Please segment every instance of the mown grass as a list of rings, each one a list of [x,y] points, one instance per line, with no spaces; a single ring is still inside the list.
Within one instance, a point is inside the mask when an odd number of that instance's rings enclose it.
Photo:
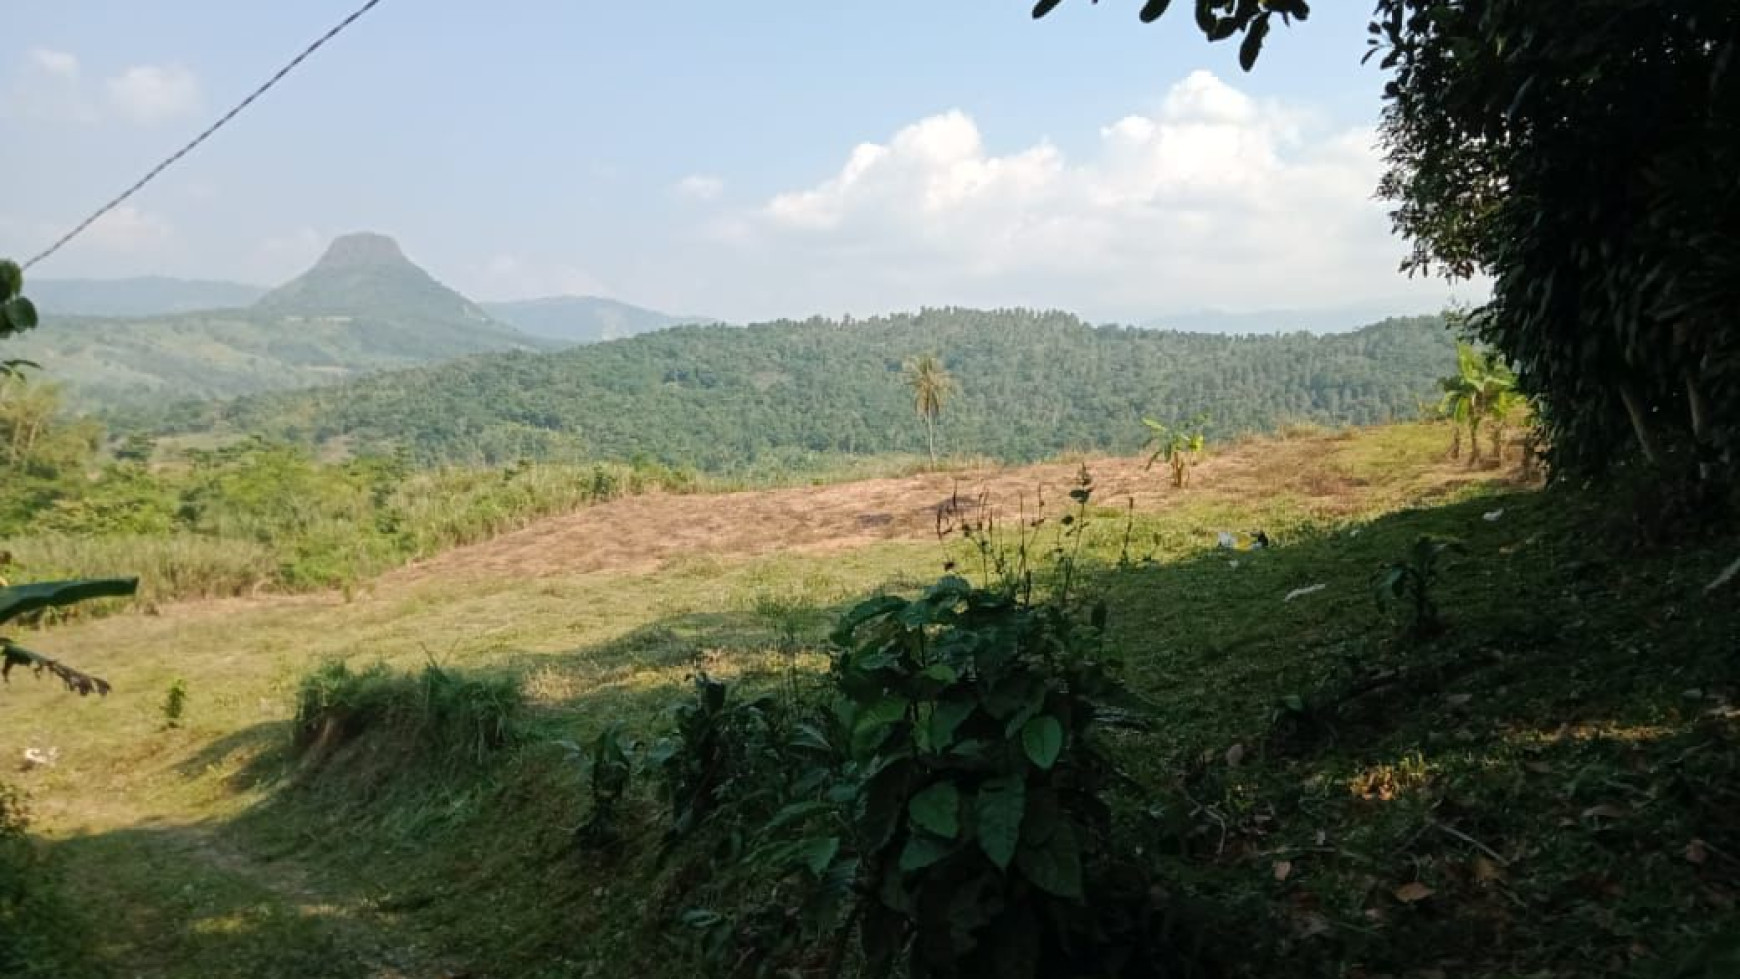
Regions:
[[[627,497],[653,493],[717,493],[784,486],[820,485],[927,471],[961,471],[993,465],[987,460],[967,456],[945,460],[935,468],[913,456],[821,458],[810,468],[722,477],[647,463],[525,464],[499,469],[400,470],[384,460],[317,461],[294,449],[243,445],[199,468],[172,462],[150,472],[123,465],[0,533],[0,579],[22,582],[93,575],[137,575],[142,584],[135,600],[79,608],[59,616],[85,616],[175,601],[352,588],[404,564],[514,531],[546,518]]]
[[[1733,707],[1740,622],[1732,595],[1702,592],[1740,545],[1729,531],[1639,551],[1621,507],[1592,496],[1431,475],[1442,432],[1406,427],[1315,439],[1309,463],[1255,475],[1268,495],[1201,485],[1173,508],[1125,521],[1115,501],[1103,501],[1086,536],[1086,589],[1110,605],[1110,638],[1132,686],[1154,704],[1154,730],[1118,746],[1141,790],[1118,799],[1124,831],[1175,885],[1242,937],[1252,975],[1656,976],[1734,914],[1740,856],[1740,719]],[[873,590],[918,588],[952,559],[973,574],[972,551],[961,544],[891,542],[850,551],[740,559],[696,555],[647,576],[613,573],[467,583],[430,579],[345,600],[329,595],[169,610],[60,628],[39,642],[117,683],[107,702],[73,702],[42,684],[8,688],[5,743],[59,746],[61,764],[25,775],[80,900],[107,922],[100,957],[136,976],[434,974],[528,976],[697,974],[672,924],[704,877],[705,854],[660,859],[661,813],[644,779],[630,796],[626,838],[612,850],[576,848],[572,831],[589,807],[582,770],[565,748],[615,724],[642,740],[657,736],[697,668],[749,689],[776,689],[789,663],[822,669],[827,625],[842,608]],[[513,744],[482,765],[451,770],[434,755],[387,751],[414,730],[431,660],[464,690],[512,676],[526,703]],[[1468,548],[1439,586],[1448,632],[1413,643],[1371,597],[1370,575],[1422,533],[1456,535]],[[316,765],[292,750],[298,693],[327,660],[349,662],[337,683],[411,721],[359,733]],[[188,678],[185,727],[164,731],[156,707],[174,677]],[[1275,548],[1233,553],[1215,548],[1217,530],[1266,530]]]

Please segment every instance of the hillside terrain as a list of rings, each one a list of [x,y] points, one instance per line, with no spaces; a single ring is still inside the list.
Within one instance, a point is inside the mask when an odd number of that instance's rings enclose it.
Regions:
[[[731,327],[684,327],[552,353],[487,355],[431,367],[380,374],[339,386],[178,408],[122,422],[163,434],[199,432],[270,437],[317,445],[337,441],[362,452],[404,449],[424,463],[638,457],[709,470],[757,470],[806,465],[818,457],[923,452],[925,441],[902,370],[910,356],[937,353],[957,384],[938,423],[941,451],[1022,462],[1069,450],[1133,451],[1144,437],[1144,416],[1175,424],[1205,412],[1213,438],[1272,429],[1288,421],[1362,425],[1418,417],[1422,404],[1438,401],[1437,380],[1454,360],[1454,341],[1438,317],[1388,320],[1344,335],[1208,335],[1090,326],[1068,314],[1019,310],[938,309],[849,322],[816,319]]]
[[[203,601],[61,626],[37,640],[116,684],[107,700],[74,701],[47,682],[13,682],[0,723],[5,739],[55,758],[24,773],[52,859],[93,930],[88,962],[139,977],[435,977],[695,976],[718,964],[697,921],[755,920],[763,901],[781,902],[792,878],[724,876],[731,812],[673,844],[656,762],[637,761],[617,841],[598,848],[575,834],[599,800],[576,749],[609,728],[646,747],[667,736],[699,670],[730,683],[735,701],[813,681],[826,666],[831,623],[865,594],[914,594],[949,565],[977,578],[980,558],[967,541],[936,538],[938,511],[1024,513],[1080,484],[1074,463],[702,497],[649,495],[604,503],[395,572],[354,593]],[[1248,441],[1202,463],[1191,490],[1172,490],[1130,458],[1091,457],[1082,587],[1108,608],[1105,644],[1149,709],[1150,727],[1113,739],[1129,783],[1118,791],[1141,862],[1205,929],[1200,950],[1228,975],[1552,977],[1725,974],[1668,970],[1699,946],[1740,895],[1733,787],[1740,772],[1740,714],[1732,707],[1740,623],[1731,594],[1707,589],[1740,543],[1727,534],[1638,549],[1627,543],[1631,518],[1574,492],[1530,489],[1510,473],[1445,460],[1446,427],[1419,425]],[[1403,557],[1420,534],[1455,535],[1464,545],[1434,588],[1446,631],[1415,642],[1371,598],[1372,571]],[[314,690],[342,698],[346,674],[408,697],[309,743],[296,717]],[[430,740],[472,713],[511,736]],[[1218,531],[1270,536],[1269,550],[1217,550]],[[179,677],[186,691],[184,716],[166,726],[163,693]],[[470,697],[452,716],[419,713]]]
[[[44,301],[44,326],[12,344],[19,354],[38,363],[82,405],[135,405],[168,399],[230,396],[271,389],[329,383],[377,370],[432,362],[484,351],[543,349],[552,346],[496,321],[475,304],[446,287],[409,261],[389,237],[360,233],[337,239],[309,271],[245,306],[149,316],[103,317],[63,316]]]
[[[515,301],[482,303],[482,307],[489,315],[530,335],[568,343],[581,344],[624,338],[680,324],[704,324],[717,322],[711,318],[699,316],[677,316],[603,297],[585,296],[561,296]]]

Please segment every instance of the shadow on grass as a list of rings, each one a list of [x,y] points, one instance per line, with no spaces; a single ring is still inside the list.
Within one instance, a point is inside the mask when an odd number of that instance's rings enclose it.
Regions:
[[[1701,938],[1740,890],[1729,854],[1740,854],[1733,813],[1740,744],[1729,708],[1740,615],[1700,592],[1732,554],[1731,541],[1642,557],[1587,533],[1593,503],[1552,493],[1514,493],[1386,516],[1357,527],[1318,531],[1258,552],[1206,551],[1160,567],[1085,567],[1081,584],[1111,607],[1108,640],[1133,688],[1156,706],[1155,730],[1125,752],[1131,769],[1149,786],[1189,785],[1177,838],[1153,843],[1180,853],[1179,876],[1221,906],[1262,909],[1249,925],[1277,933],[1301,976],[1429,969],[1464,975],[1521,975],[1570,963],[1585,974],[1608,971],[1648,934],[1662,956]],[[469,975],[683,974],[661,932],[681,887],[655,859],[662,814],[645,779],[630,800],[621,847],[580,852],[571,833],[590,806],[582,767],[562,747],[618,723],[644,740],[668,728],[662,712],[689,695],[687,677],[702,669],[750,690],[776,689],[793,663],[811,668],[837,606],[803,605],[671,615],[602,644],[508,657],[529,693],[524,742],[489,765],[349,764],[367,736],[307,771],[289,759],[285,725],[259,725],[205,745],[178,768],[190,778],[239,764],[230,784],[271,787],[257,805],[191,842],[183,829],[141,828],[57,844],[116,933],[111,947],[145,975],[414,975],[431,954],[467,964]],[[1369,576],[1425,533],[1458,537],[1469,547],[1434,588],[1449,630],[1429,642],[1410,642],[1373,600]],[[1392,896],[1412,882],[1436,896],[1408,902]],[[1173,807],[1170,795],[1131,800],[1140,809]]]
[[[140,826],[58,841],[51,846],[51,857],[65,872],[67,884],[88,919],[100,923],[95,940],[98,969],[111,975],[157,979],[200,979],[211,976],[249,976],[263,979],[373,979],[384,975],[440,975],[423,939],[405,928],[398,918],[351,897],[334,897],[299,866],[256,858],[241,850],[222,826]]]
[[[260,800],[230,819],[195,826],[145,826],[58,841],[51,846],[93,918],[106,923],[99,948],[116,973],[155,977],[231,975],[260,977],[499,976],[574,975],[604,947],[579,922],[603,920],[622,935],[648,927],[643,903],[600,905],[597,892],[628,864],[649,861],[661,816],[645,780],[628,804],[635,841],[616,851],[579,851],[572,832],[591,806],[581,766],[561,742],[582,743],[609,725],[622,724],[643,740],[664,731],[666,710],[690,696],[689,677],[701,669],[729,681],[739,693],[777,689],[797,658],[807,657],[837,608],[793,604],[772,609],[674,615],[605,642],[557,652],[515,654],[479,675],[458,666],[441,667],[458,681],[510,672],[523,676],[527,695],[511,745],[481,764],[429,757],[394,739],[407,729],[359,732],[314,754],[294,751],[290,722],[259,723],[205,743],[173,766],[183,779],[215,779],[226,791],[260,790]],[[608,956],[595,974],[612,974],[621,961]],[[430,964],[449,960],[469,963],[447,972]],[[658,874],[643,867],[630,875],[645,882]]]

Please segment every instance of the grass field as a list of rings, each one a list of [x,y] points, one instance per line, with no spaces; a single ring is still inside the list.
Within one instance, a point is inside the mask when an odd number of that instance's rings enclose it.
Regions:
[[[1096,479],[1086,586],[1110,606],[1110,640],[1158,721],[1116,747],[1142,791],[1121,800],[1172,880],[1237,932],[1246,970],[1285,960],[1291,976],[1656,976],[1734,917],[1740,886],[1739,616],[1734,588],[1704,591],[1740,548],[1730,533],[1642,549],[1628,516],[1569,491],[1544,491],[1444,460],[1445,429],[1399,426],[1248,442],[1222,450],[1179,492],[1132,459],[1082,459]],[[97,936],[92,973],[152,977],[696,975],[673,919],[705,887],[685,861],[659,861],[655,804],[643,785],[630,800],[638,829],[609,852],[575,850],[571,833],[589,805],[580,769],[565,747],[616,723],[643,740],[658,736],[696,669],[757,688],[777,684],[790,655],[806,671],[826,668],[824,635],[838,612],[867,593],[921,588],[951,560],[975,574],[971,549],[935,536],[937,506],[989,504],[1005,514],[1057,506],[1078,467],[1063,463],[713,495],[647,495],[600,504],[394,571],[353,592],[189,602],[61,627],[25,641],[112,680],[116,693],[90,702],[17,677],[4,694],[0,747],[13,759],[27,747],[58,749],[58,763],[12,777],[32,794],[40,831]],[[328,752],[292,756],[292,716],[302,678],[333,659],[414,676],[432,663],[457,684],[503,679],[528,701],[514,742],[466,763],[415,749],[416,733],[387,727]],[[1370,575],[1429,532],[1463,540],[1435,590],[1448,630],[1433,640],[1409,641],[1372,599]],[[1234,553],[1216,548],[1216,532],[1264,530],[1275,547]],[[161,703],[177,678],[189,692],[181,726],[167,727]]]

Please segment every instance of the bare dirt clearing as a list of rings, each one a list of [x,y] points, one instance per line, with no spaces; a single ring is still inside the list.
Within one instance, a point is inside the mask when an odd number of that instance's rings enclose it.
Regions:
[[[1095,504],[1153,512],[1189,501],[1246,500],[1291,493],[1325,516],[1347,515],[1370,505],[1366,481],[1340,450],[1351,443],[1338,434],[1281,439],[1252,439],[1220,451],[1197,467],[1189,490],[1173,490],[1162,467],[1146,470],[1143,457],[1101,457],[1012,468],[990,468],[825,485],[707,495],[656,494],[622,499],[546,520],[486,542],[456,549],[384,576],[382,585],[401,585],[429,578],[546,577],[600,571],[652,571],[681,554],[737,558],[774,552],[846,549],[886,540],[920,540],[935,536],[938,509],[956,502],[970,510],[982,498],[1003,514],[1033,513],[1043,499],[1046,513],[1060,514],[1084,462],[1093,477]],[[1491,481],[1497,474],[1447,461],[1418,473],[1412,493],[1427,500],[1467,483]]]

